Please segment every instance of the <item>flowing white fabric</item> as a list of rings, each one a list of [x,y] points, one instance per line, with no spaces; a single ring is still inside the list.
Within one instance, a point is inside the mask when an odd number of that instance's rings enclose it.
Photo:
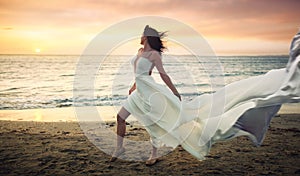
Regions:
[[[144,126],[151,137],[151,141],[154,146],[159,147],[164,145],[174,147],[180,145],[187,151],[200,160],[204,159],[208,153],[211,145],[217,141],[230,139],[240,135],[248,135],[257,146],[261,144],[271,119],[278,111],[282,103],[293,103],[300,102],[300,55],[290,64],[288,72],[285,68],[270,71],[264,75],[253,77],[232,83],[217,91],[211,94],[204,94],[188,102],[181,101],[164,85],[159,84],[148,74],[152,64],[147,58],[143,57],[139,58],[135,57],[136,61],[135,71],[136,91],[133,92],[124,103],[124,108],[138,119]]]

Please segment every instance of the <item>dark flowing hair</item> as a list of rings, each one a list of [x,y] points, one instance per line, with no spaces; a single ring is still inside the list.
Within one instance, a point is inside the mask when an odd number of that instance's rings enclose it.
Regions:
[[[160,53],[162,53],[166,48],[163,44],[163,42],[160,37],[150,36],[146,36],[147,38],[148,43],[152,49],[153,49],[159,52]]]
[[[163,41],[161,39],[166,36],[166,32],[158,32],[156,29],[152,28],[148,25],[146,25],[144,29],[143,35],[147,37],[148,44],[149,44],[151,48],[157,51],[161,54],[166,47],[163,45]]]

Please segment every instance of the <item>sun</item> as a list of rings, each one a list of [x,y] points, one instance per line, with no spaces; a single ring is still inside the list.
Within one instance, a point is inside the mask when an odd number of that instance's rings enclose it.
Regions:
[[[41,49],[40,48],[36,48],[35,51],[36,53],[40,53],[41,51]]]

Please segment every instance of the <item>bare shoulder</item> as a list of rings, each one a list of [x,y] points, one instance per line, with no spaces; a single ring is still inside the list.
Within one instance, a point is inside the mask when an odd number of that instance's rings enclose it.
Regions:
[[[153,62],[157,61],[158,59],[161,60],[161,54],[157,51],[151,51],[151,56],[150,54],[149,60],[151,60]]]

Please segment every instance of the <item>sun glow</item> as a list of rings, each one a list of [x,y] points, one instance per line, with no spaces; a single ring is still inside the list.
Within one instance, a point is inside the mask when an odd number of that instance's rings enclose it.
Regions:
[[[41,49],[40,48],[36,48],[35,51],[35,53],[40,53],[41,51]]]
[[[41,121],[43,119],[42,112],[41,114],[40,110],[37,110],[34,114],[36,122],[37,121]]]

